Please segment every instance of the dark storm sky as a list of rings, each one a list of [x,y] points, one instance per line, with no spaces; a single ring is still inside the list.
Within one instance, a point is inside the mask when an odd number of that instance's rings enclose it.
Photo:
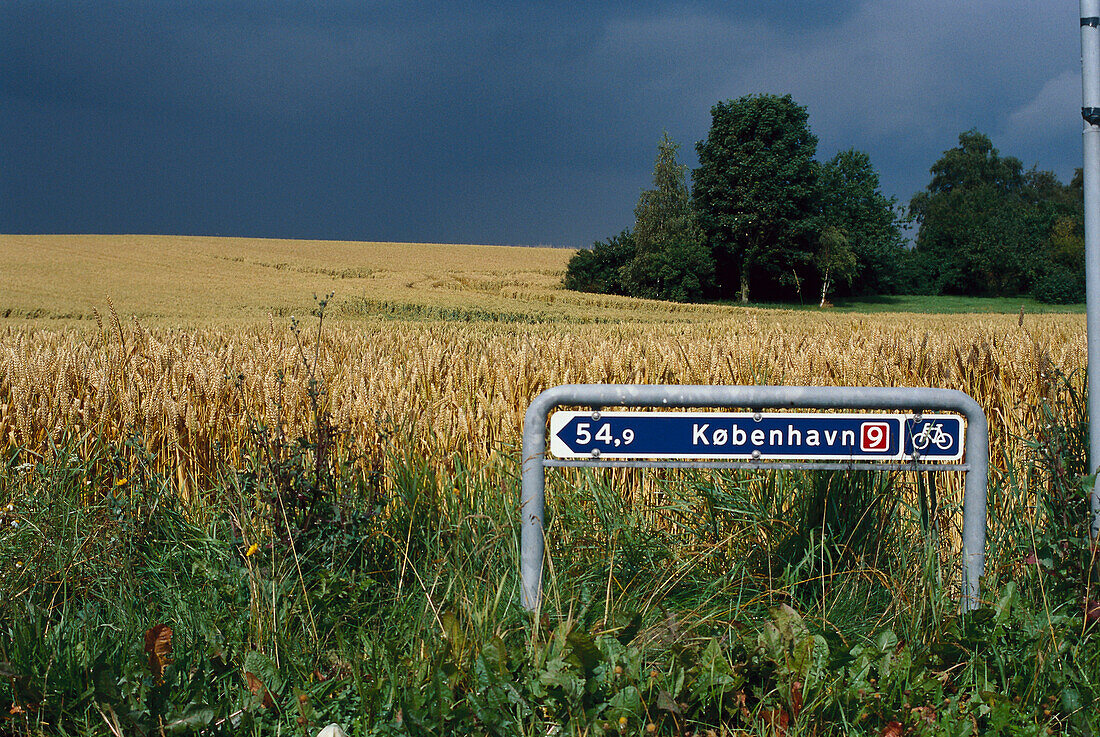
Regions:
[[[1068,178],[1081,159],[1079,3],[1068,0],[893,0],[786,2],[344,2],[0,0],[0,233],[159,233],[580,246],[632,225],[634,203],[649,183],[657,141],[665,129],[683,145],[683,162],[694,165],[694,143],[706,135],[713,103],[751,93],[788,93],[808,107],[821,161],[850,146],[869,152],[887,192],[905,202],[926,184],[931,163],[971,126],[989,134],[1000,151]]]

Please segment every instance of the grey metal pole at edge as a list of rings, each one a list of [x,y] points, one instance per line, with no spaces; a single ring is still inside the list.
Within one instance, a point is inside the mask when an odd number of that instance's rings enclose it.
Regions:
[[[535,611],[540,603],[541,581],[543,567],[544,543],[545,470],[543,464],[546,454],[546,419],[554,404],[552,390],[542,392],[531,404],[525,415],[523,431],[521,468],[521,538],[520,557],[521,585],[520,599],[522,607],[528,611]]]
[[[1083,157],[1086,277],[1086,301],[1088,356],[1087,378],[1090,390],[1088,402],[1089,422],[1089,471],[1095,474],[1100,466],[1100,0],[1081,0],[1082,102],[1082,115],[1085,121],[1083,133]],[[1095,539],[1100,533],[1100,476],[1090,494],[1091,534]]]
[[[965,399],[960,407],[967,418],[965,460],[969,467],[966,473],[964,490],[963,549],[965,572],[960,604],[963,611],[973,610],[980,605],[980,580],[984,572],[985,548],[987,520],[987,501],[989,446],[988,423],[984,412],[974,399],[960,392]]]
[[[1100,466],[1100,0],[1081,0],[1082,113],[1085,123],[1083,133],[1083,160],[1086,291],[1088,411],[1089,421],[1089,472],[1095,474]],[[1090,494],[1091,534],[1094,539],[1100,534],[1100,476]]]
[[[977,401],[963,392],[949,389],[913,388],[851,387],[667,385],[563,385],[547,389],[535,398],[526,412],[523,431],[521,479],[521,604],[526,611],[536,611],[539,606],[545,542],[544,519],[545,489],[546,424],[550,411],[560,405],[603,407],[711,407],[859,409],[905,408],[911,410],[944,410],[962,413],[967,419],[963,533],[964,577],[960,605],[965,612],[980,606],[980,579],[984,572],[989,447],[987,418]]]

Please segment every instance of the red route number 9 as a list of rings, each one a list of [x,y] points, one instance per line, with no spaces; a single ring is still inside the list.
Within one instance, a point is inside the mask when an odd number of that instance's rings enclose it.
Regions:
[[[866,422],[861,425],[860,440],[860,450],[864,452],[887,452],[890,448],[890,427],[889,423],[883,422]]]

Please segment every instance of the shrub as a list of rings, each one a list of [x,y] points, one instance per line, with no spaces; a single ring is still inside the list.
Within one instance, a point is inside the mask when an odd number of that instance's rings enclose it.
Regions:
[[[1085,282],[1084,275],[1059,264],[1049,266],[1036,282],[1032,289],[1032,296],[1039,301],[1051,304],[1069,304],[1083,302],[1085,298]]]
[[[622,269],[621,281],[626,292],[631,296],[682,302],[698,302],[702,300],[705,292],[713,282],[714,263],[708,252],[696,244],[684,243],[673,243],[645,253],[641,253]]]
[[[624,294],[621,273],[622,269],[635,257],[636,249],[633,236],[630,231],[625,230],[617,236],[613,236],[602,242],[596,242],[590,250],[578,250],[567,265],[566,275],[563,280],[563,287],[570,290],[608,294]]]

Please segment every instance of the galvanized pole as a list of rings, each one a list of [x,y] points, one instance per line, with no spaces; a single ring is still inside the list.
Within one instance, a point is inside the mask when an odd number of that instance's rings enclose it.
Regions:
[[[1080,13],[1083,95],[1082,115],[1085,121],[1083,136],[1084,164],[1083,169],[1088,363],[1087,367],[1089,430],[1089,473],[1096,473],[1100,467],[1100,0],[1080,0]],[[1091,491],[1092,537],[1096,537],[1100,532],[1100,476]]]

